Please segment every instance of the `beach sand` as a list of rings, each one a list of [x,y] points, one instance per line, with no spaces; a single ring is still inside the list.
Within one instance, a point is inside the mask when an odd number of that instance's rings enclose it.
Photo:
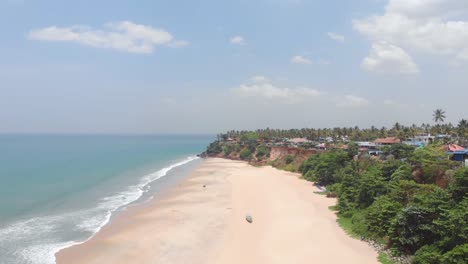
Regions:
[[[253,167],[243,162],[211,158],[206,160],[182,183],[144,205],[132,207],[117,216],[93,238],[85,243],[62,250],[57,255],[57,263],[62,264],[80,263],[93,264],[119,263],[198,264],[230,264],[319,263],[329,263],[366,264],[378,263],[377,254],[367,243],[348,237],[336,222],[336,215],[327,208],[335,204],[335,200],[313,193],[318,190],[309,182],[298,178],[297,174],[282,171],[269,167]],[[253,223],[249,223],[244,219],[248,213],[253,217]]]

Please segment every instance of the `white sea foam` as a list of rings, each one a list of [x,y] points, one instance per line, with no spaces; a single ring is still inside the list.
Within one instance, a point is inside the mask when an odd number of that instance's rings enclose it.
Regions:
[[[96,207],[72,212],[59,215],[55,215],[38,217],[16,222],[5,227],[0,227],[0,248],[5,248],[17,245],[25,245],[20,248],[10,248],[9,255],[5,261],[14,263],[51,264],[55,263],[55,254],[59,251],[65,248],[88,241],[111,220],[112,213],[138,200],[150,188],[149,184],[167,175],[169,171],[175,168],[186,164],[199,158],[197,157],[189,157],[184,160],[142,177],[138,183],[114,195],[103,198]],[[90,234],[87,239],[80,241],[68,241],[58,235],[53,235],[61,229]]]

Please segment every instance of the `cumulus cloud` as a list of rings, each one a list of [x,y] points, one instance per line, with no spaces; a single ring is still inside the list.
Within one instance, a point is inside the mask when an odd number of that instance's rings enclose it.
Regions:
[[[156,46],[180,47],[187,46],[189,42],[175,40],[173,36],[166,30],[138,24],[128,21],[123,21],[116,23],[108,23],[101,29],[96,29],[86,26],[80,26],[62,27],[52,26],[33,30],[29,32],[28,37],[33,40],[70,42],[75,42],[84,45],[99,48],[115,49],[132,53],[148,54],[153,52]]]
[[[255,97],[262,98],[268,100],[275,100],[288,103],[294,103],[302,101],[308,98],[318,97],[321,94],[318,90],[305,87],[295,87],[297,88],[281,87],[277,86],[270,81],[266,78],[262,76],[257,76],[252,78],[249,82],[233,89],[233,92],[238,95],[246,97]]]
[[[240,45],[244,45],[245,43],[245,41],[243,37],[241,36],[235,36],[230,39],[231,44]]]
[[[345,41],[345,37],[342,35],[332,32],[328,32],[327,34],[329,38],[330,38],[335,41],[339,42],[343,42]]]
[[[302,56],[295,56],[291,58],[291,63],[296,64],[304,64],[308,65],[312,64],[312,61],[309,59]]]
[[[419,72],[419,68],[414,62],[412,58],[401,48],[386,42],[381,41],[373,44],[370,54],[365,58],[362,63],[362,67],[368,71],[377,73],[400,74],[414,74]]]
[[[354,29],[374,41],[385,41],[413,51],[435,54],[442,54],[468,60],[468,21],[458,19],[462,15],[466,16],[468,13],[468,1],[452,0],[390,0],[386,6],[384,15],[375,15],[362,19],[354,20],[353,25]]]
[[[359,108],[367,106],[370,104],[368,100],[364,98],[352,95],[345,95],[347,96],[337,97],[335,100],[336,106],[340,107]]]

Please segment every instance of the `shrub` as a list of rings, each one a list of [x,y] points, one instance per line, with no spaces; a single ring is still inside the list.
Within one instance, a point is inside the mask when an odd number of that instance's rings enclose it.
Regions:
[[[423,247],[416,252],[412,262],[414,264],[437,264],[444,263],[446,262],[442,262],[442,256],[439,249],[434,245],[428,245]]]
[[[247,148],[243,149],[240,153],[240,157],[242,160],[246,160],[248,161],[252,159],[252,152]]]
[[[440,263],[449,264],[466,264],[468,259],[468,244],[466,243],[458,246],[443,255],[442,260]]]
[[[292,163],[294,161],[295,157],[291,155],[287,155],[285,159],[285,163],[288,164]]]
[[[265,157],[269,157],[270,153],[270,148],[269,148],[265,146],[260,146],[255,150],[257,151],[256,156],[257,158],[261,158],[267,156]]]
[[[468,192],[468,168],[464,168],[456,171],[454,175],[454,181],[451,185],[450,183],[449,189],[452,193],[452,197],[457,201],[461,201],[463,198],[467,196]]]
[[[232,145],[226,145],[223,147],[223,151],[225,155],[225,156],[229,156],[233,151],[234,149]]]
[[[207,148],[207,151],[206,151],[209,155],[213,155],[221,153],[223,150],[219,141],[214,141],[216,142],[212,142]]]
[[[399,203],[391,199],[387,196],[382,196],[377,198],[372,205],[368,208],[366,218],[366,223],[369,231],[375,235],[379,237],[383,237],[387,236],[392,221],[401,209],[402,207]]]

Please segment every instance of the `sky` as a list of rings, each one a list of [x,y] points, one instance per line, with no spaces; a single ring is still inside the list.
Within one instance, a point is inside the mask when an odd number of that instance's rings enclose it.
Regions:
[[[134,134],[171,133],[216,133],[234,129],[238,130],[264,128],[300,128],[392,126],[396,122],[408,125],[432,122],[432,111],[439,108],[446,110],[447,122],[457,123],[461,118],[468,118],[468,1],[454,0],[234,0],[153,0],[127,1],[123,0],[79,1],[47,0],[0,0],[0,133],[89,133]]]

